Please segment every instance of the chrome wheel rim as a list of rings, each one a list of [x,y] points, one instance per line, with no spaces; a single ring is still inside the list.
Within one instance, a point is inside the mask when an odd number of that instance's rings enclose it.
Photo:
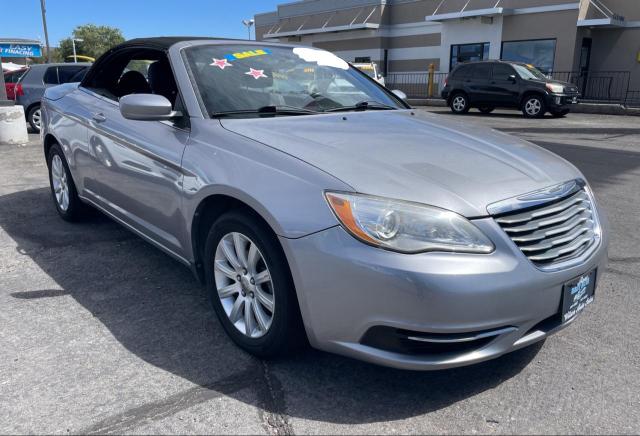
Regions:
[[[526,111],[528,115],[532,115],[533,116],[538,115],[541,110],[541,104],[540,100],[536,99],[531,99],[526,102],[525,107],[525,111]]]
[[[233,232],[225,235],[220,241],[216,249],[214,264],[214,272],[217,295],[230,322],[244,335],[251,338],[258,338],[264,336],[271,327],[275,311],[275,297],[271,275],[265,260],[257,246],[249,237],[237,232]]]
[[[51,166],[51,176],[55,198],[57,203],[61,210],[67,211],[69,204],[69,194],[68,177],[61,158],[58,154],[55,154],[52,159]]]
[[[35,110],[32,116],[32,119],[33,123],[37,129],[40,129],[41,127],[41,109],[36,109],[38,110]]]
[[[456,96],[453,100],[452,105],[455,111],[461,111],[465,109],[466,103],[464,97],[460,96]]]

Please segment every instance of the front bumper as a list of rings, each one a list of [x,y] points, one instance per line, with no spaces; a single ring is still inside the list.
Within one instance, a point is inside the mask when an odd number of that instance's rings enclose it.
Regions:
[[[579,103],[579,94],[547,94],[545,101],[547,108],[557,109],[560,108],[567,108],[574,104]]]
[[[404,369],[431,370],[466,365],[490,359],[531,344],[566,326],[559,321],[562,284],[594,268],[603,269],[606,263],[608,238],[605,224],[600,245],[584,263],[561,271],[545,272],[538,270],[522,253],[490,217],[473,222],[494,241],[496,249],[492,254],[428,253],[413,255],[395,253],[368,246],[354,239],[339,226],[299,239],[281,238],[292,272],[308,337],[313,347],[379,364]],[[497,334],[462,347],[427,352],[404,352],[377,345],[385,341],[368,341],[372,334],[379,330],[407,332],[409,336],[456,338],[492,332]]]

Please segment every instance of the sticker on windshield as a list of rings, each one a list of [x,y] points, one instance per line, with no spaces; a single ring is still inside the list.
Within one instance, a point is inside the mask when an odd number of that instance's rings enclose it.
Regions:
[[[268,78],[268,76],[264,74],[264,70],[259,70],[251,68],[250,67],[250,71],[249,71],[244,74],[254,77],[254,79],[264,78]]]
[[[298,47],[293,49],[293,53],[305,61],[317,63],[320,66],[324,66],[346,70],[348,70],[349,66],[347,62],[328,51],[310,48]]]
[[[226,58],[220,59],[213,58],[213,62],[209,65],[217,67],[223,70],[227,67],[229,67],[233,66]]]
[[[225,58],[229,61],[233,61],[252,57],[268,55],[271,54],[271,50],[264,48],[266,49],[259,49],[233,53],[224,55]]]

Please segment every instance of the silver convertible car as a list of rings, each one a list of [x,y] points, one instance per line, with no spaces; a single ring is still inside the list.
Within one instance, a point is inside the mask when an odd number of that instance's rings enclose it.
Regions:
[[[42,135],[55,207],[64,220],[81,220],[88,206],[95,207],[190,268],[206,286],[218,319],[234,343],[260,357],[278,356],[308,342],[316,348],[398,368],[427,370],[454,367],[490,359],[541,340],[571,323],[594,299],[596,284],[607,258],[607,227],[589,184],[573,165],[542,148],[498,132],[465,125],[442,116],[414,111],[404,102],[402,92],[388,90],[331,53],[316,48],[248,41],[164,37],[133,40],[108,51],[93,65],[82,82],[48,89],[42,103]]]

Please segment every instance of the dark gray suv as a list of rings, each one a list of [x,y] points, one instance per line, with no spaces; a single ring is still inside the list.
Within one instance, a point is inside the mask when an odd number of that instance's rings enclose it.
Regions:
[[[483,113],[491,113],[496,107],[521,109],[525,117],[534,118],[542,117],[547,112],[556,117],[561,117],[569,113],[571,105],[578,103],[579,94],[577,87],[572,84],[551,79],[531,65],[515,62],[493,60],[460,64],[449,74],[441,94],[455,114],[462,114],[468,112],[471,107],[477,108]]]
[[[16,104],[23,106],[27,120],[35,132],[40,132],[41,119],[40,101],[44,94],[45,90],[49,87],[72,82],[79,82],[83,79],[91,63],[80,63],[66,64],[62,64],[40,64],[32,65],[20,80],[22,91],[19,95],[16,95]]]

